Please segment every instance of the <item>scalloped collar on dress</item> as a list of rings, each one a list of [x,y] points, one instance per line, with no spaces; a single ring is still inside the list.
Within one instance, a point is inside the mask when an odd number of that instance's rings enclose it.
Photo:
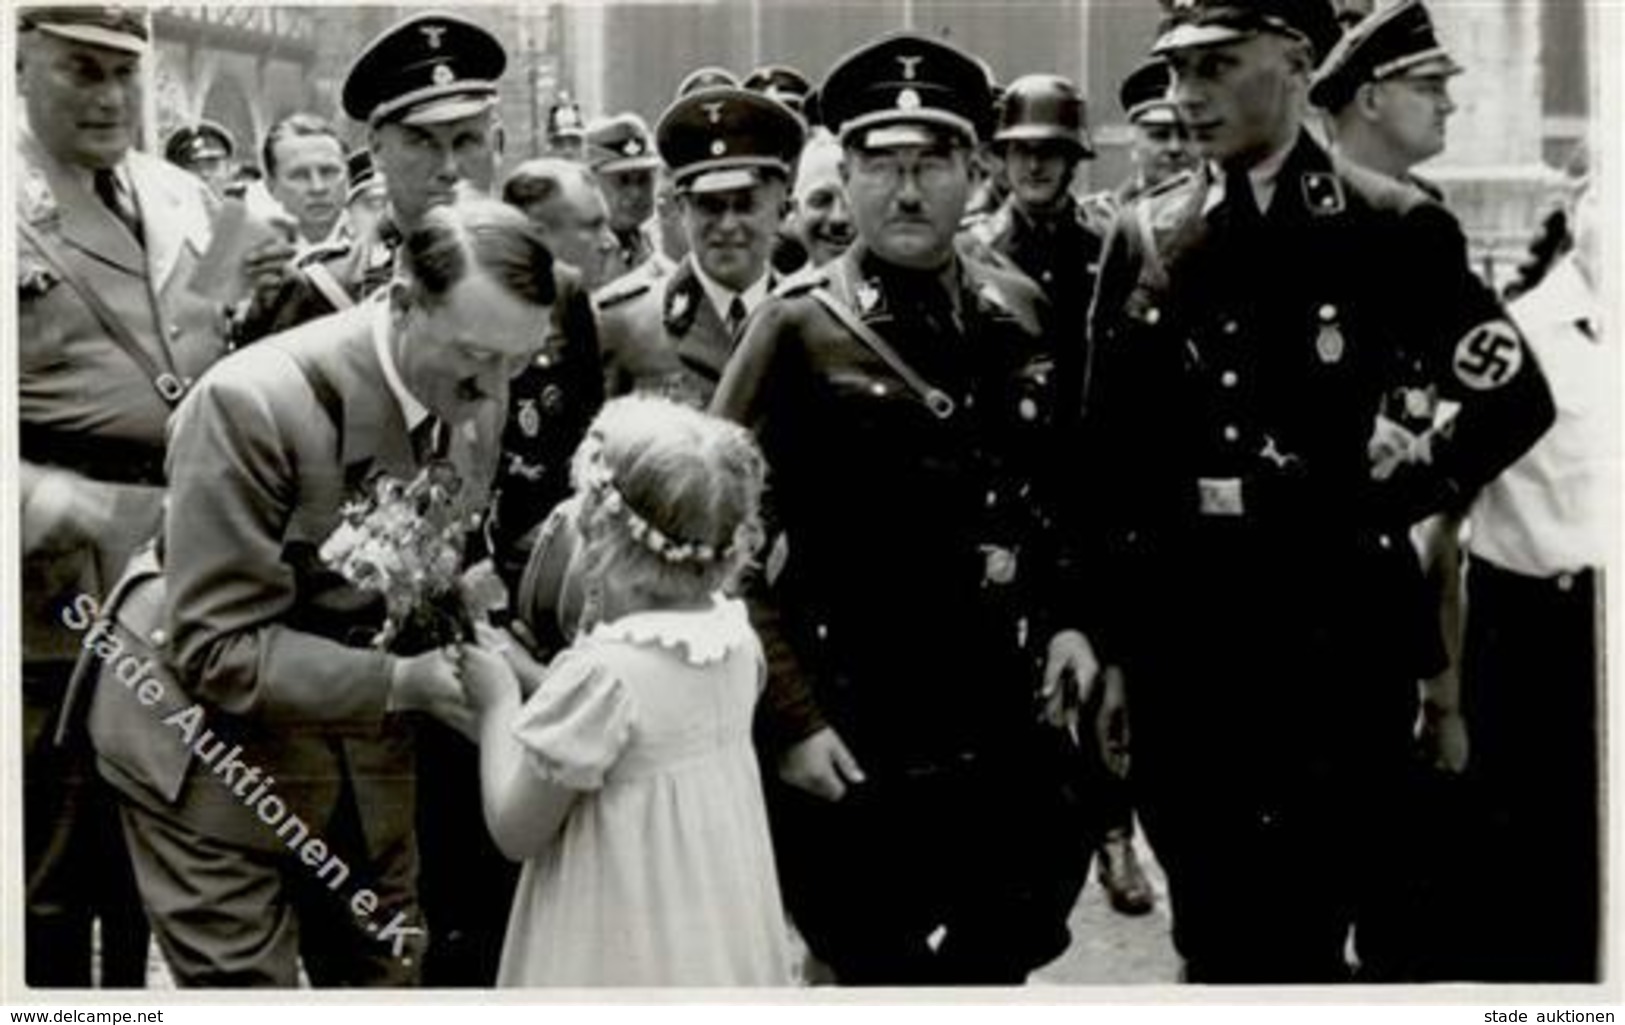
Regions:
[[[702,667],[722,661],[732,650],[748,642],[752,634],[747,612],[743,601],[723,597],[720,593],[713,598],[713,608],[706,610],[672,611],[651,611],[632,613],[607,623],[599,623],[589,633],[589,639],[610,640],[669,649],[693,666]]]

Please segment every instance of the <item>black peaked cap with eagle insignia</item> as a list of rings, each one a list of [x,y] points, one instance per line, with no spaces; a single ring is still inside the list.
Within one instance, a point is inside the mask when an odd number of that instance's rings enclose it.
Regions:
[[[801,119],[782,103],[763,94],[737,87],[714,86],[680,97],[667,108],[656,127],[656,143],[679,191],[694,193],[723,191],[753,186],[767,173],[775,173],[788,180],[803,143],[805,131]]]
[[[1463,71],[1440,42],[1427,9],[1420,0],[1402,0],[1359,21],[1345,35],[1321,64],[1311,85],[1310,100],[1317,105],[1335,112],[1350,102],[1362,84],[1406,77],[1455,76]]]
[[[507,55],[497,38],[479,25],[452,14],[428,13],[406,19],[377,36],[351,65],[342,89],[342,107],[351,118],[372,125],[387,123],[432,124],[468,117],[494,106],[498,99],[497,82],[506,67]]]
[[[897,127],[927,125],[949,129],[973,144],[989,137],[994,123],[994,92],[987,68],[973,57],[937,39],[899,32],[844,56],[829,72],[818,90],[819,117],[846,143],[875,148],[904,143],[909,133],[897,134]]]
[[[1265,33],[1293,36],[1307,40],[1317,61],[1323,59],[1340,38],[1342,30],[1330,0],[1163,0],[1166,13],[1151,51],[1153,56],[1161,56],[1175,50],[1223,44]]]

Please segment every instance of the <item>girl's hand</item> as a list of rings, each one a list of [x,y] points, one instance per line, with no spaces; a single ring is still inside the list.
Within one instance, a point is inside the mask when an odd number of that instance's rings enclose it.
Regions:
[[[532,656],[527,646],[514,635],[486,624],[477,624],[476,637],[480,648],[500,655],[517,678],[522,698],[528,698],[539,686],[546,668]]]
[[[487,645],[482,637],[480,645],[460,645],[457,673],[458,680],[470,705],[483,713],[499,706],[506,700],[520,697],[520,685],[515,673],[504,656]]]

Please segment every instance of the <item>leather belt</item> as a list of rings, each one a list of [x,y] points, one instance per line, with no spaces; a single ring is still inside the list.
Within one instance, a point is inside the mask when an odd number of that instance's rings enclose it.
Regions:
[[[65,431],[23,423],[19,432],[19,455],[28,462],[71,470],[92,479],[111,483],[162,486],[165,482],[165,452],[163,447],[125,439],[112,439],[84,433]]]

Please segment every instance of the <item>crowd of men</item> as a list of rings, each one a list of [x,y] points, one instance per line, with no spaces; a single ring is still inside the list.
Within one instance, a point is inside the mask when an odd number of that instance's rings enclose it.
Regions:
[[[1319,0],[1180,0],[1119,92],[1134,171],[1117,189],[1080,195],[1077,169],[1094,155],[1083,93],[1064,76],[1026,73],[999,87],[983,61],[941,40],[904,32],[861,45],[815,82],[789,66],[692,72],[657,119],[555,110],[546,155],[506,166],[496,91],[509,57],[488,31],[455,14],[417,13],[378,36],[349,68],[340,103],[366,137],[354,153],[323,117],[290,112],[259,140],[263,182],[230,174],[239,143],[209,122],[174,132],[160,161],[133,147],[151,31],[140,12],[110,7],[34,8],[20,13],[19,314],[29,984],[140,986],[149,930],[181,985],[491,985],[517,874],[486,836],[459,688],[443,651],[367,647],[360,613],[313,557],[366,469],[413,470],[434,450],[462,468],[483,521],[473,546],[517,595],[535,592],[535,528],[569,491],[569,457],[607,396],[653,391],[750,426],[770,461],[772,543],[747,593],[770,663],[757,731],[785,900],[815,975],[845,985],[1016,985],[1068,948],[1068,916],[1093,864],[1119,912],[1145,914],[1155,901],[1132,842],[1137,819],[1165,874],[1186,982],[1593,981],[1599,972],[1595,473],[1596,361],[1591,222],[1581,202],[1574,252],[1516,321],[1469,268],[1462,229],[1413,167],[1443,150],[1453,62],[1418,0],[1403,0],[1347,27]],[[226,743],[281,782],[281,798],[365,884],[393,945],[311,875],[312,860],[225,789],[217,759]],[[183,747],[73,619],[85,594],[207,708],[218,745]],[[234,253],[235,293],[200,295],[191,286],[231,205],[276,232]],[[541,655],[555,648],[544,595],[518,617]],[[1455,561],[1463,521],[1472,523],[1464,647]],[[1446,814],[1484,844],[1469,855],[1427,824]],[[1437,765],[1474,780],[1469,797],[1431,784]]]

